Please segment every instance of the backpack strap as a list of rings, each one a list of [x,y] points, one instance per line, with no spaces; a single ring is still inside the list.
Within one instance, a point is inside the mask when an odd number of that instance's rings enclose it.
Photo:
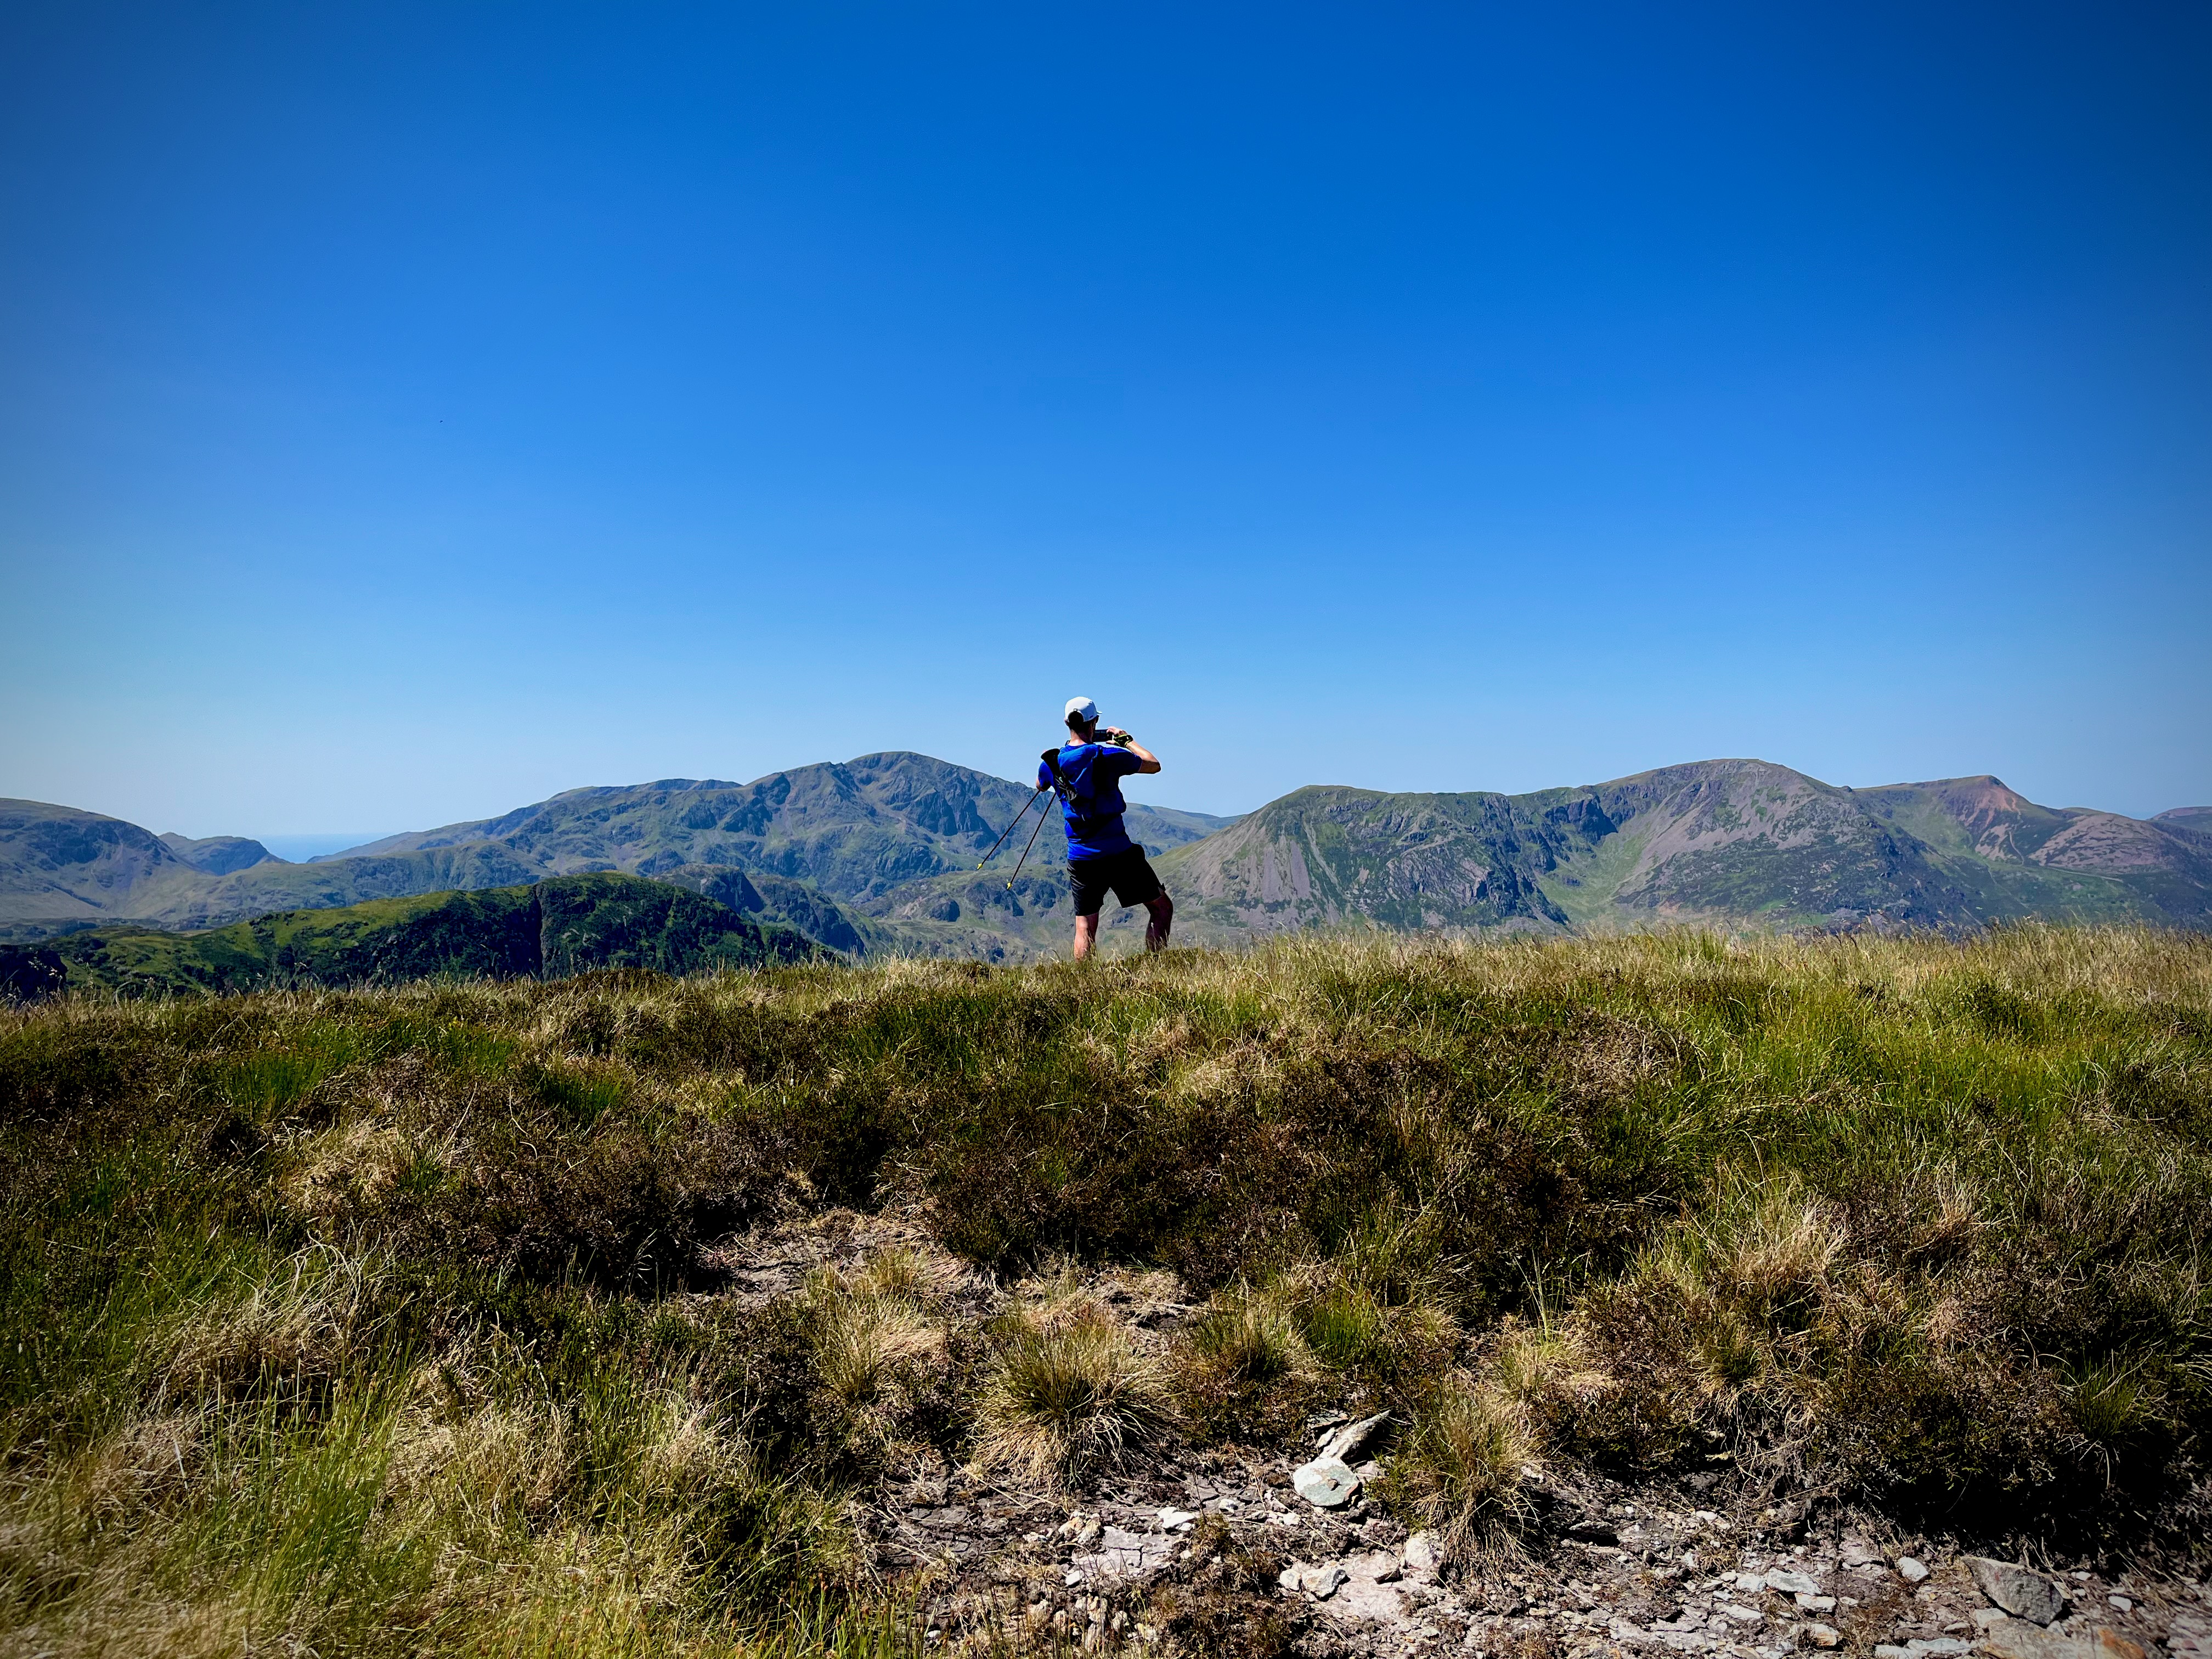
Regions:
[[[1080,823],[1088,822],[1095,816],[1089,807],[1095,802],[1095,794],[1086,795],[1078,792],[1074,783],[1063,770],[1059,761],[1060,749],[1054,748],[1042,752],[1041,760],[1054,778],[1055,793],[1060,797],[1064,809],[1073,808],[1072,815]]]

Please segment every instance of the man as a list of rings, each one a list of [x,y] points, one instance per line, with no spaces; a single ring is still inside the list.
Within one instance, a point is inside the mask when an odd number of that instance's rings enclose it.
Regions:
[[[1064,713],[1071,739],[1057,750],[1044,751],[1038,771],[1038,790],[1054,790],[1062,805],[1067,842],[1068,867],[1076,913],[1073,956],[1079,961],[1091,954],[1101,912],[1109,889],[1120,908],[1143,903],[1150,912],[1146,945],[1150,951],[1166,948],[1174,907],[1139,847],[1129,839],[1122,822],[1127,807],[1117,784],[1123,775],[1160,773],[1161,763],[1121,729],[1100,727],[1098,709],[1088,696],[1069,700]]]

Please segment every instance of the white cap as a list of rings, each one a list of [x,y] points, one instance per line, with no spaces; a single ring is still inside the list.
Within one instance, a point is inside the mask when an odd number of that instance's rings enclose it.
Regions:
[[[1069,699],[1063,712],[1066,718],[1078,720],[1086,725],[1097,722],[1100,717],[1094,701],[1086,696]]]

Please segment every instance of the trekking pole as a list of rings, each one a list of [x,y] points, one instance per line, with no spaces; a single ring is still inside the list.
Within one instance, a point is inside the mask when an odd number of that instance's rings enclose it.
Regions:
[[[1018,877],[1044,822],[1044,815],[1041,811],[1037,825],[1033,828],[1032,834],[1025,846],[1012,876],[1008,878],[1006,886],[1009,892],[1013,889],[1014,878]]]
[[[983,860],[979,862],[976,867],[978,871],[981,870],[1006,842],[1014,828],[1018,827],[1022,817],[1025,816],[1030,807],[1044,791],[1039,790],[1035,792],[1030,799],[1024,802],[1015,820],[1011,823],[1007,830],[1002,833]]]

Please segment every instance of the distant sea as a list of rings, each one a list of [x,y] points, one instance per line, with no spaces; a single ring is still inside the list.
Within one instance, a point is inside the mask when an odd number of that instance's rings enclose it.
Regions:
[[[276,856],[289,862],[301,863],[374,842],[396,831],[339,832],[283,835],[264,835],[253,837]]]

